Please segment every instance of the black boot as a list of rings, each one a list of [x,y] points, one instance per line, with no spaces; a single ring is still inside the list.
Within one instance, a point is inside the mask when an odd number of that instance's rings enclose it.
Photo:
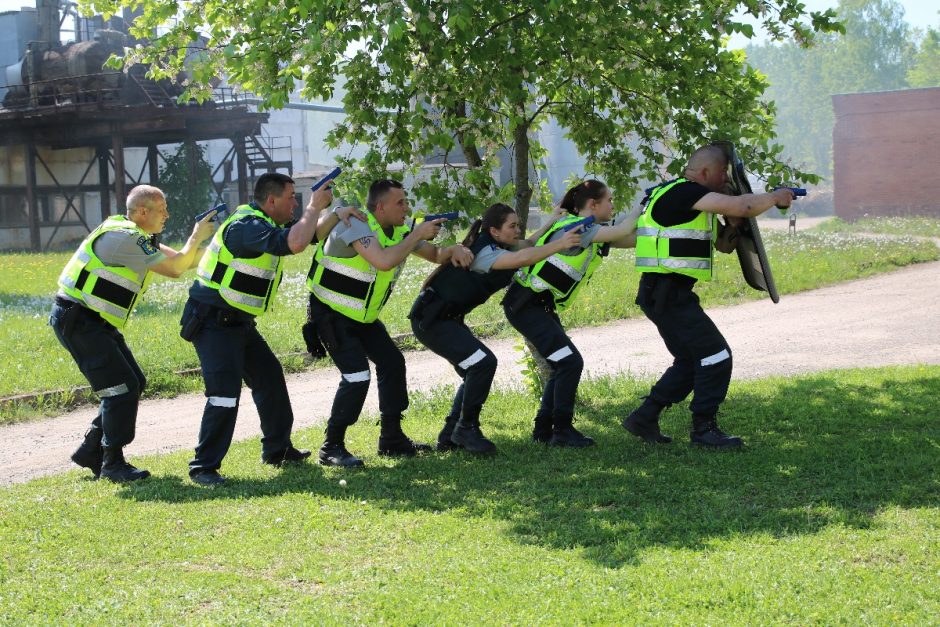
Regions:
[[[455,444],[462,447],[471,453],[480,454],[488,454],[497,452],[495,444],[484,436],[480,428],[478,416],[474,417],[463,416],[457,424],[451,436],[451,441]]]
[[[662,405],[648,395],[641,406],[635,410],[626,418],[621,423],[624,429],[650,444],[664,444],[672,442],[672,438],[661,433],[659,425],[660,414],[666,406]]]
[[[420,451],[428,451],[432,450],[430,445],[414,442],[401,430],[401,415],[383,416],[381,418],[381,429],[378,444],[378,454],[383,456],[400,457],[413,457]]]
[[[436,447],[437,452],[444,452],[460,448],[460,446],[451,441],[451,436],[457,423],[457,419],[451,416],[448,416],[443,427],[438,436]]]
[[[71,460],[78,465],[90,469],[93,473],[96,479],[101,473],[103,454],[102,439],[103,431],[99,428],[91,427],[85,434],[83,442],[74,452],[71,456]]]
[[[531,438],[533,442],[542,443],[548,443],[552,437],[552,419],[550,415],[536,415]]]
[[[262,463],[279,467],[284,464],[297,463],[301,462],[310,457],[311,451],[304,449],[303,450],[295,448],[291,443],[286,449],[270,456],[262,455]]]
[[[565,416],[555,416],[553,420],[553,425],[552,436],[548,443],[551,446],[580,448],[587,447],[594,445],[594,440],[590,437],[584,435],[573,427],[573,416],[567,415]]]
[[[363,466],[363,460],[352,455],[344,446],[345,427],[336,427],[327,425],[326,436],[323,446],[319,449],[318,455],[319,463],[326,466],[351,467]]]
[[[690,434],[691,444],[696,445],[720,449],[739,448],[745,444],[740,437],[727,435],[718,428],[716,420],[714,416],[697,416],[693,415],[693,427]]]
[[[121,447],[103,448],[103,458],[101,470],[101,477],[120,483],[129,482],[144,479],[150,476],[149,471],[136,468],[125,460]]]

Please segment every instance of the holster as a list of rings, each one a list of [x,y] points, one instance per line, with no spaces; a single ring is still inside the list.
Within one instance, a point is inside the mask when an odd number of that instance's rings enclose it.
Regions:
[[[421,292],[410,310],[408,317],[416,322],[419,328],[423,330],[428,330],[433,326],[435,322],[443,318],[448,308],[448,302],[438,296],[434,289],[429,287]]]
[[[203,326],[206,319],[213,308],[211,306],[201,303],[189,302],[184,310],[180,323],[181,324],[180,337],[186,341],[191,342],[196,337]]]
[[[315,308],[311,305],[310,314],[310,323],[304,326],[304,340],[308,341],[307,328],[308,326],[312,328],[312,335],[316,335],[316,340],[323,351],[324,358],[330,351],[335,351],[339,349],[339,345],[338,336],[336,330],[336,319],[343,314],[338,314],[333,310],[328,307],[322,305]],[[310,350],[311,354],[317,354]],[[308,351],[310,348],[310,344],[308,344]]]
[[[651,307],[656,314],[662,313],[671,297],[677,304],[686,298],[685,294],[691,293],[692,286],[682,282],[671,274],[665,274],[653,274],[646,278],[647,286],[638,293],[637,304],[644,306]]]
[[[314,312],[312,306],[308,303],[307,314],[307,320],[302,326],[302,334],[307,351],[313,357],[319,359],[325,358],[327,354],[317,328],[317,322],[314,317]],[[310,298],[315,298],[312,294]]]
[[[523,287],[517,283],[513,282],[508,289],[501,303],[511,314],[519,311],[531,303],[535,300],[536,293],[530,289]]]
[[[78,316],[81,315],[83,307],[76,303],[72,303],[71,306],[60,306],[62,310],[62,313],[60,317],[60,328],[64,337],[70,337],[74,329]]]

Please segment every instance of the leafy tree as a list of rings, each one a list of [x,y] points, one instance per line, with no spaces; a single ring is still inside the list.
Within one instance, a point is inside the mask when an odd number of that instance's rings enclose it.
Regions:
[[[725,48],[729,33],[753,34],[752,27],[733,17],[738,9],[759,18],[775,36],[809,44],[816,32],[838,30],[833,11],[807,13],[799,0],[722,0],[691,4],[677,0],[645,2],[598,0],[407,0],[374,2],[355,0],[289,0],[273,4],[263,0],[84,0],[84,9],[110,14],[131,3],[143,9],[133,32],[142,39],[164,33],[129,51],[125,60],[152,62],[155,77],[172,77],[185,66],[191,77],[188,96],[207,97],[210,78],[219,74],[260,96],[267,107],[283,106],[298,81],[305,99],[328,99],[338,81],[346,84],[346,119],[330,133],[335,146],[348,143],[368,146],[355,176],[346,177],[346,191],[364,188],[361,183],[398,167],[415,174],[429,158],[440,157],[444,164],[419,179],[413,193],[430,205],[477,211],[487,200],[509,195],[524,222],[533,193],[528,167],[543,154],[532,133],[551,115],[558,120],[582,154],[589,157],[589,171],[605,178],[626,197],[646,181],[679,171],[687,153],[709,139],[730,139],[743,148],[750,166],[773,182],[781,180],[815,181],[814,175],[791,170],[777,160],[782,148],[774,143],[773,110],[761,102],[767,82],[745,63],[744,53]],[[495,176],[499,149],[511,151],[513,173],[511,190],[497,190]],[[454,154],[467,166],[455,167]]]
[[[907,75],[907,79],[911,87],[940,87],[940,31],[929,27],[914,58],[913,64]]]
[[[782,154],[801,166],[828,177],[831,171],[833,114],[831,100],[832,94],[899,89],[907,86],[906,75],[911,65],[914,49],[914,34],[904,18],[904,8],[895,0],[840,0],[839,17],[845,28],[843,37],[833,33],[820,35],[814,47],[807,49],[793,43],[770,44],[745,48],[750,64],[765,74],[770,85],[767,95],[777,106],[778,136],[786,148]]]
[[[163,240],[185,240],[192,230],[195,216],[210,207],[214,196],[211,178],[211,168],[205,157],[205,148],[194,143],[183,143],[175,154],[165,157],[165,164],[159,171],[160,187],[165,193],[170,215],[166,223],[163,233]]]

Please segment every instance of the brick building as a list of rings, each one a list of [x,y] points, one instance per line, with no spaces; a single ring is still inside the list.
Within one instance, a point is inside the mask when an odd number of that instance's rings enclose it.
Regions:
[[[940,218],[940,87],[882,92],[834,95],[832,99],[835,117],[833,133],[834,187],[835,214],[842,219],[854,220],[863,216],[887,216],[928,215]]]

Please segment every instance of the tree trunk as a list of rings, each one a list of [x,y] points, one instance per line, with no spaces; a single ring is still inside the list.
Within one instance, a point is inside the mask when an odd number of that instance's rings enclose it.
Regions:
[[[530,203],[533,191],[529,183],[529,174],[528,169],[530,144],[527,132],[529,124],[520,124],[513,129],[514,141],[514,173],[513,180],[515,191],[515,211],[518,217],[521,230],[525,235]],[[552,370],[548,363],[531,342],[524,340],[529,352],[536,364],[543,384],[550,378]]]
[[[483,161],[475,144],[471,135],[460,129],[461,127],[460,122],[467,119],[466,101],[460,101],[450,108],[449,113],[458,122],[453,126],[458,129],[456,132],[457,139],[467,163],[469,169],[476,169],[482,166]]]
[[[513,129],[514,143],[514,153],[513,157],[514,169],[513,180],[515,191],[515,211],[519,220],[519,226],[524,235],[526,228],[530,203],[533,191],[529,183],[528,165],[530,144],[527,133],[529,125],[525,123],[521,123]]]

